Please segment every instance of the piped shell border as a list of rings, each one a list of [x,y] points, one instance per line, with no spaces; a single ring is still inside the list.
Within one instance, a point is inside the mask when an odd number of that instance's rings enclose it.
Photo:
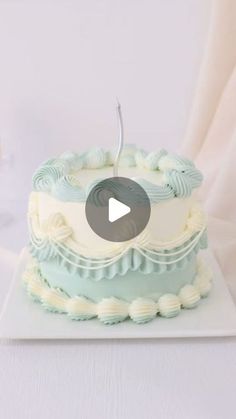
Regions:
[[[97,303],[85,297],[81,296],[70,297],[64,291],[57,288],[50,287],[46,280],[41,275],[37,262],[33,258],[28,264],[22,278],[28,294],[36,301],[42,304],[45,309],[54,312],[63,313],[73,320],[88,320],[96,317],[105,324],[115,324],[123,321],[128,318],[132,319],[135,323],[145,323],[153,319],[158,315],[169,318],[177,316],[180,312],[182,308],[190,309],[197,306],[201,298],[208,296],[212,286],[212,273],[203,260],[198,258],[197,272],[193,283],[186,285],[180,289],[178,295],[168,293],[163,295],[156,301],[150,298],[138,298],[130,302],[125,301],[114,297],[106,298]]]

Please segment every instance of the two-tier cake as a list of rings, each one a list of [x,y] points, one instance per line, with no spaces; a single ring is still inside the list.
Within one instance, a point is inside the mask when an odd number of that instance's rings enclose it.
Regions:
[[[123,150],[119,164],[119,175],[134,180],[147,192],[151,206],[151,212],[149,220],[144,230],[134,238],[121,242],[112,242],[97,235],[91,228],[87,220],[85,212],[86,200],[92,187],[102,179],[111,178],[114,161],[114,153],[98,148],[80,154],[69,152],[43,163],[33,176],[33,191],[30,196],[28,216],[30,236],[30,251],[32,258],[23,275],[23,279],[28,293],[47,310],[66,314],[72,320],[86,320],[96,317],[103,322],[109,324],[120,322],[129,317],[137,323],[144,323],[158,316],[173,317],[180,313],[181,309],[189,309],[197,306],[201,298],[207,296],[211,287],[212,273],[198,254],[200,250],[207,247],[206,219],[197,198],[197,189],[202,181],[202,175],[190,160],[170,153],[164,150],[148,153],[133,146],[127,146]]]

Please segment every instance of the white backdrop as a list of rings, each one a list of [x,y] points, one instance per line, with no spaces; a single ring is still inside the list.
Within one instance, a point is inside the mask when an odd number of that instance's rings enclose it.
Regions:
[[[122,103],[125,125],[125,138],[128,143],[136,143],[149,149],[165,146],[175,150],[183,137],[203,50],[209,18],[210,0],[180,0],[176,1],[154,0],[112,0],[79,0],[67,2],[0,1],[0,133],[6,153],[14,153],[14,171],[8,173],[4,183],[9,185],[7,194],[10,199],[26,198],[30,187],[31,173],[41,161],[69,148],[78,150],[97,145],[113,146],[117,135],[115,108],[115,99],[117,95]]]
[[[68,148],[84,148],[90,145],[112,145],[116,136],[116,123],[114,109],[114,96],[118,95],[123,106],[127,141],[151,148],[160,145],[175,149],[183,137],[204,46],[209,18],[210,0],[82,0],[28,2],[9,0],[0,0],[0,134],[4,141],[6,153],[14,152],[14,163],[11,170],[2,173],[0,199],[16,199],[10,210],[15,221],[0,230],[0,245],[17,251],[26,243],[25,209],[21,208],[20,201],[26,202],[32,171],[42,159]],[[48,418],[92,419],[96,418],[113,419],[157,419],[210,419],[235,419],[235,339],[200,340],[85,342],[8,342],[0,345],[0,416],[5,419]],[[10,283],[17,255],[0,251],[0,306],[2,304]]]

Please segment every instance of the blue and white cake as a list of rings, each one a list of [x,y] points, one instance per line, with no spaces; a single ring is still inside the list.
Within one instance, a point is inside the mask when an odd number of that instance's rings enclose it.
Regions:
[[[28,215],[30,238],[30,252],[32,257],[22,277],[28,293],[46,309],[55,312],[64,313],[70,318],[76,320],[87,320],[95,317],[107,324],[117,323],[129,318],[138,323],[144,323],[158,316],[173,317],[180,313],[182,307],[188,309],[197,306],[201,298],[207,296],[211,288],[212,273],[197,253],[207,247],[206,219],[197,198],[197,190],[202,181],[202,175],[190,160],[170,153],[164,150],[148,153],[133,146],[128,146],[123,149],[119,165],[119,175],[133,179],[143,187],[151,201],[151,213],[149,221],[142,233],[130,240],[123,242],[110,242],[96,235],[87,222],[85,211],[86,199],[93,185],[103,179],[111,177],[114,160],[114,153],[98,148],[80,154],[69,152],[43,163],[33,176],[33,191],[30,196]]]

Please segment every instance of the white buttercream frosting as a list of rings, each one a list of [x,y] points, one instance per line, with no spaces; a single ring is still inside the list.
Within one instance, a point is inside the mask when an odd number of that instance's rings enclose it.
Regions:
[[[40,296],[42,301],[42,303],[45,308],[53,311],[66,312],[66,308],[67,298],[60,290],[52,288],[46,287],[45,288],[43,292]]]
[[[158,311],[158,303],[149,298],[138,298],[131,303],[129,307],[129,315],[132,320],[139,323],[144,323],[148,321],[149,321],[155,317]]]
[[[67,299],[66,308],[67,311],[69,316],[74,319],[86,319],[91,318],[96,316],[96,304],[95,304],[86,298],[81,296],[77,296],[75,297]]]
[[[213,274],[210,268],[206,265],[205,261],[201,258],[198,258],[197,264],[197,268],[198,272],[196,276],[193,284],[199,292],[201,296],[202,297],[206,297],[209,293],[211,289],[212,285],[212,280]]]
[[[88,258],[112,258],[128,252],[130,248],[138,247],[143,249],[143,245],[138,236],[135,240],[121,243],[111,243],[97,236],[88,224],[85,213],[85,204],[86,198],[92,184],[100,179],[110,177],[112,173],[112,153],[98,148],[79,154],[71,152],[65,153],[58,158],[47,161],[36,173],[34,177],[35,192],[31,195],[29,209],[29,216],[34,242],[38,243],[38,239],[47,235],[42,230],[42,226],[54,213],[59,213],[64,217],[65,225],[71,228],[72,234],[58,235],[60,245],[66,240],[67,244],[76,254]],[[134,178],[147,192],[151,201],[151,215],[145,230],[149,238],[145,245],[145,249],[158,251],[169,250],[182,245],[186,241],[190,239],[192,235],[205,227],[205,223],[202,211],[194,211],[194,205],[195,197],[191,195],[192,189],[200,183],[199,171],[187,160],[177,156],[171,156],[164,150],[148,153],[131,145],[124,148],[121,154],[119,175]],[[160,171],[160,164],[168,156],[172,163],[171,170]],[[55,250],[47,249],[47,255],[55,256]],[[166,173],[168,184],[164,183]],[[55,234],[52,240],[56,243]],[[185,173],[181,173],[183,168]]]
[[[206,225],[206,217],[203,211],[200,206],[197,203],[191,208],[189,217],[188,217],[186,225],[187,229],[188,229],[193,232],[199,231],[203,228],[202,227]]]
[[[187,285],[186,285],[181,289],[179,293],[179,297],[181,304],[184,308],[191,308],[195,307],[198,303],[200,299],[200,294],[198,290],[194,285],[189,284]]]
[[[29,221],[30,225],[29,227],[32,231],[36,238],[36,241],[41,240],[47,240],[52,241],[57,243],[64,242],[73,234],[72,229],[67,224],[64,217],[61,213],[53,213],[45,220],[43,220],[40,224],[39,220],[38,213],[36,209],[36,203],[35,194],[31,194],[29,208]]]
[[[189,213],[182,230],[178,234],[174,234],[170,239],[161,239],[162,234],[162,230],[171,229],[172,221],[171,217],[167,223],[161,220],[165,215],[165,208],[157,206],[153,208],[149,222],[142,234],[129,241],[121,243],[109,242],[97,236],[92,230],[88,224],[85,216],[84,207],[76,207],[80,204],[69,204],[61,203],[53,198],[49,197],[48,208],[45,205],[45,199],[39,201],[39,194],[34,192],[30,195],[29,212],[29,221],[33,244],[37,247],[38,241],[46,239],[52,240],[53,242],[62,244],[66,242],[70,249],[77,254],[89,258],[114,258],[119,257],[132,248],[154,251],[170,250],[183,245],[186,242],[196,233],[204,231],[206,224],[205,218],[202,211],[198,205],[190,207]],[[179,222],[181,218],[182,204],[177,211],[177,203],[175,213]],[[59,209],[63,212],[52,212]],[[186,251],[190,248],[187,244]],[[184,256],[184,250],[180,253]],[[175,210],[171,206],[171,211]],[[160,236],[159,240],[155,237]],[[169,217],[168,210],[166,214]],[[145,243],[143,238],[145,235]]]
[[[23,276],[23,280],[26,285],[27,289],[27,292],[32,296],[36,298],[40,299],[43,294],[45,287],[45,285],[41,279],[38,273],[38,268],[36,268],[36,266],[31,263],[30,264],[25,271]]]
[[[42,233],[50,240],[52,240],[56,242],[63,242],[69,237],[72,235],[72,229],[68,226],[66,225],[64,217],[59,213],[54,213],[56,214],[51,214],[51,215],[42,225]]]
[[[169,294],[165,294],[159,298],[158,303],[159,311],[161,316],[166,317],[173,317],[177,315],[180,311],[181,306],[179,298],[176,295],[168,293]]]
[[[197,275],[193,284],[200,294],[201,297],[206,297],[209,293],[211,289],[212,285],[210,280],[201,275]]]
[[[126,318],[128,317],[128,303],[113,297],[109,298],[105,298],[97,304],[97,317],[103,322],[109,324],[116,323],[122,321]]]

